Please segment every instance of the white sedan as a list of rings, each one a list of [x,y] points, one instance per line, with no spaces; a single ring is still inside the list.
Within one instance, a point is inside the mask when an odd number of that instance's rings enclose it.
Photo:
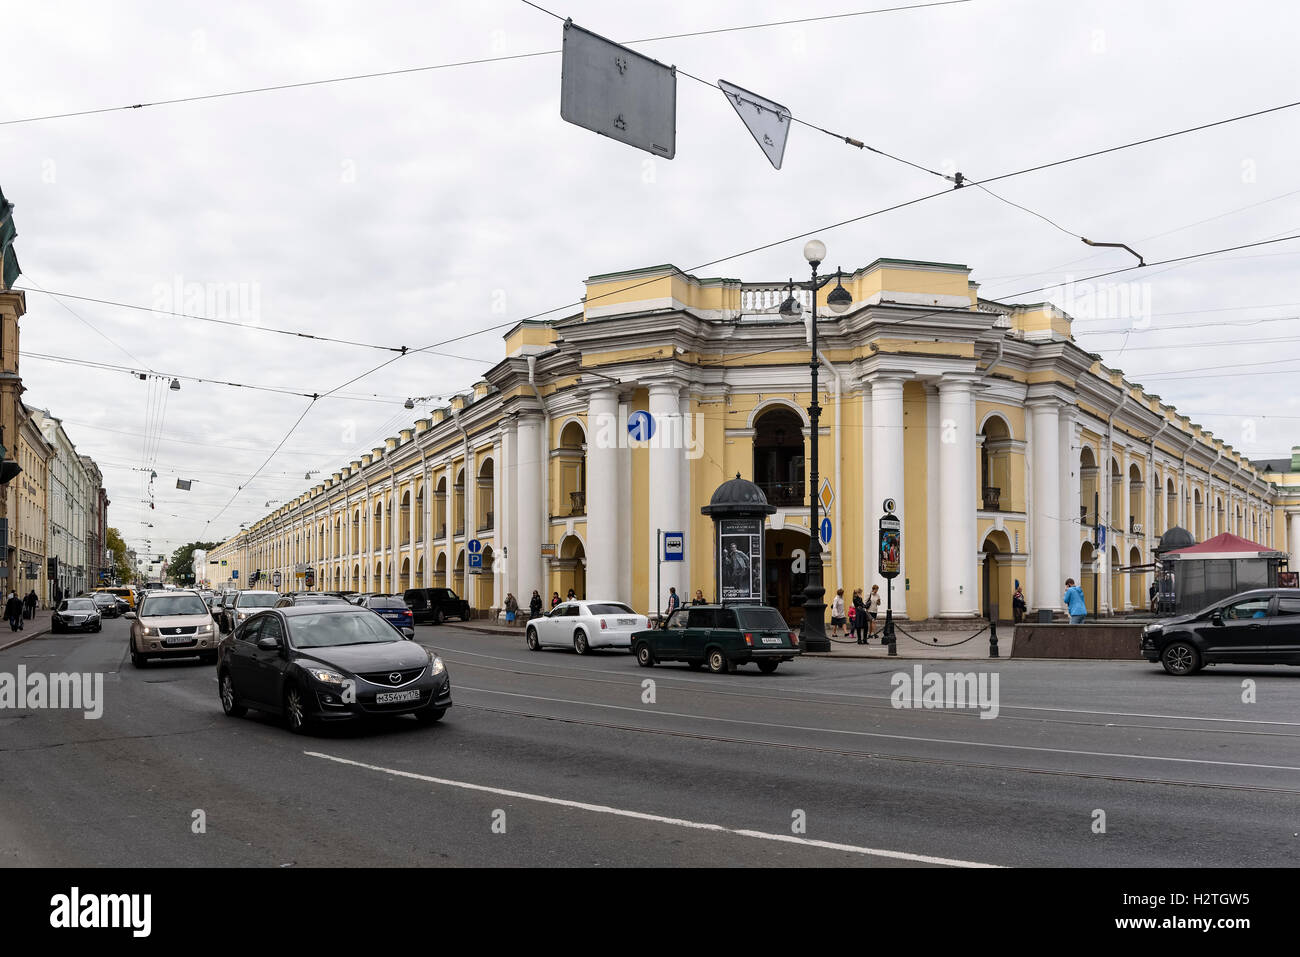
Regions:
[[[586,654],[594,648],[611,647],[629,649],[632,633],[648,628],[646,617],[635,612],[628,605],[615,601],[567,601],[558,605],[543,617],[527,622],[526,639],[529,649],[537,651],[545,647],[571,647],[579,654]]]

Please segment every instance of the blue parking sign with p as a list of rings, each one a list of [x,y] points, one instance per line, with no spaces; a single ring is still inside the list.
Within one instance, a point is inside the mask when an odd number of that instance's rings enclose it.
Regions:
[[[482,568],[482,544],[480,540],[476,539],[471,539],[467,544],[467,548],[469,555],[468,567],[473,568]]]

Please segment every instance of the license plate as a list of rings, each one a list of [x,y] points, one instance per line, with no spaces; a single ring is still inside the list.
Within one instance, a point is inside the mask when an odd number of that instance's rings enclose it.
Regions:
[[[761,642],[762,644],[771,645],[779,645],[783,643],[783,640],[779,637],[762,637]]]
[[[190,643],[195,639],[191,636],[174,636],[164,638],[164,645],[181,645]]]
[[[633,625],[637,624],[637,620],[628,618],[617,619],[617,623],[621,625]]]
[[[409,690],[409,691],[378,693],[376,695],[376,704],[381,704],[396,703],[419,700],[420,696],[419,690]]]

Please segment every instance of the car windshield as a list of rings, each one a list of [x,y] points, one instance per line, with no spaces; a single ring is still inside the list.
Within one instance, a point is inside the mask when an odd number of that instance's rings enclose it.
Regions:
[[[761,607],[741,607],[735,609],[738,617],[741,628],[749,630],[771,630],[788,631],[788,626],[777,610],[773,608],[763,606]]]
[[[93,601],[89,599],[74,599],[64,601],[59,607],[59,611],[89,612],[95,611],[95,605]]]
[[[352,613],[330,613],[302,615],[289,617],[290,632],[294,646],[304,648],[393,642],[401,639],[393,627],[377,616],[367,614],[359,609]]]
[[[593,603],[588,605],[590,613],[597,615],[606,614],[636,614],[629,606],[619,603]]]
[[[238,607],[272,607],[281,596],[275,592],[260,592],[258,593],[240,595],[237,600]]]
[[[208,609],[200,597],[192,594],[171,595],[166,594],[147,596],[140,613],[140,617],[196,615],[209,615]]]

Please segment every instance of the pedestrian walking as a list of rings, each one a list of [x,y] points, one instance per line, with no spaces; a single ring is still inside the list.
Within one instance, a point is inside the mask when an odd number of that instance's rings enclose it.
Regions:
[[[516,615],[518,608],[518,603],[515,597],[512,593],[508,593],[504,603],[506,620],[507,624],[513,624],[516,619]]]
[[[831,614],[832,633],[830,637],[837,637],[845,634],[846,614],[843,588],[838,588],[832,603]]]
[[[1065,583],[1066,589],[1063,599],[1068,611],[1071,624],[1082,623],[1087,615],[1086,603],[1082,589],[1077,586],[1073,578],[1068,578]]]
[[[1027,608],[1027,603],[1018,580],[1015,581],[1012,605],[1013,605],[1013,618],[1016,623],[1020,623],[1024,618]]]
[[[39,604],[39,599],[34,589],[32,589],[24,600],[25,610],[25,617],[29,619],[33,618],[36,610]]]
[[[10,591],[5,608],[5,616],[8,620],[12,631],[18,631],[22,629],[23,625],[23,602],[17,597],[16,592]]]
[[[863,599],[863,591],[860,587],[853,591],[854,631],[857,643],[861,645],[866,644],[866,637],[869,612],[866,604]]]
[[[669,616],[680,607],[681,603],[680,597],[677,595],[675,587],[670,587],[670,591],[667,604],[667,614]]]
[[[63,601],[63,593],[60,586],[56,585],[53,594],[53,601],[55,608]]]
[[[530,617],[535,618],[540,617],[543,612],[543,601],[538,591],[534,588],[530,602]]]
[[[695,596],[692,600],[691,605],[702,605],[707,603],[704,595],[702,589],[697,589]]]
[[[1158,613],[1158,586],[1154,578],[1149,589],[1149,595],[1150,609],[1153,614]]]
[[[869,643],[869,638],[875,634],[875,624],[878,617],[881,600],[878,585],[873,584],[869,595],[866,601],[868,616],[868,624],[867,639],[864,644]]]

